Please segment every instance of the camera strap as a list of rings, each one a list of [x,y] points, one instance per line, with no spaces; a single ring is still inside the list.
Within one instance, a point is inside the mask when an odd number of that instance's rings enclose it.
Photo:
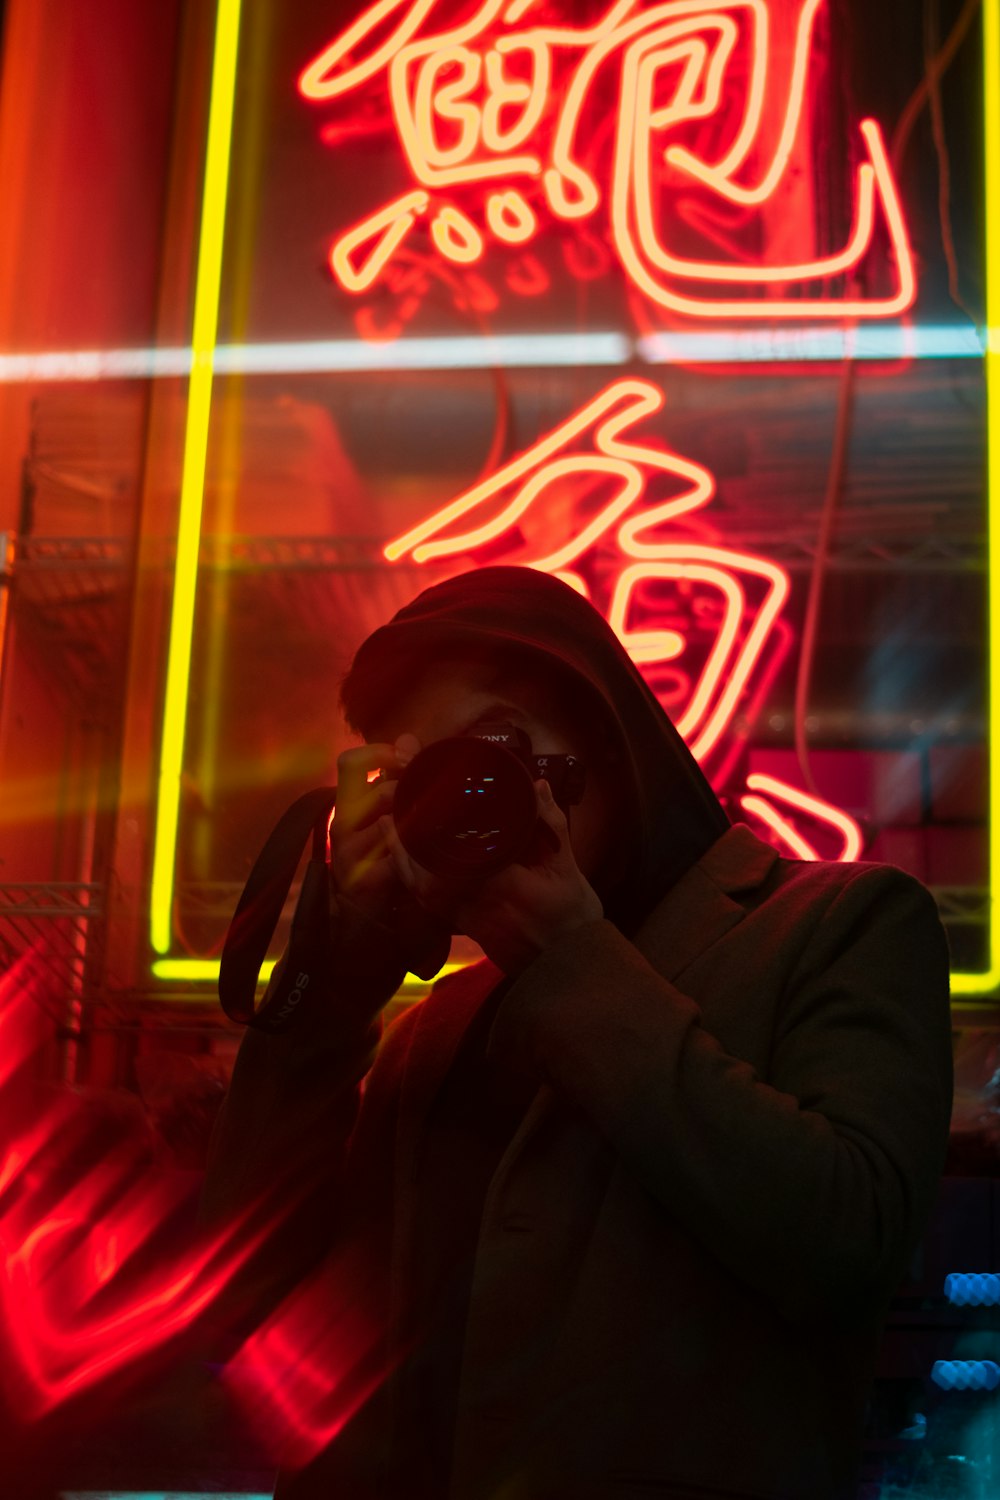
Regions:
[[[303,795],[284,812],[255,860],[227,933],[220,960],[219,995],[224,1012],[237,1022],[273,1033],[287,1030],[332,963],[327,842],[329,819],[336,800],[336,788],[323,786]],[[255,1009],[255,995],[260,972],[309,838],[313,851],[306,867],[282,967],[270,984],[266,1005]]]

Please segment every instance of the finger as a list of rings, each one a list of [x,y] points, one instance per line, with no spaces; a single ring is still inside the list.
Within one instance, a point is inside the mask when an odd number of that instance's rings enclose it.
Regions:
[[[405,733],[392,744],[385,742],[373,742],[350,747],[337,757],[338,786],[342,786],[348,795],[354,794],[368,785],[371,772],[388,769],[402,770],[421,749],[420,741],[412,733]]]
[[[382,742],[373,742],[350,747],[342,752],[337,758],[338,786],[343,785],[350,794],[364,787],[369,773],[395,763],[396,755],[395,745]]]
[[[339,825],[339,832],[350,831],[357,825],[368,803],[367,794],[370,774],[390,764],[395,755],[392,747],[384,744],[372,744],[352,748],[342,753],[337,759],[337,796],[334,823]]]
[[[337,762],[337,803],[334,821],[340,820],[341,830],[350,830],[368,820],[375,805],[370,794],[388,783],[370,781],[373,772],[397,769],[397,754],[394,746],[382,743],[374,743],[351,748],[340,755]]]
[[[410,742],[419,749],[419,743],[414,736],[405,736],[396,744],[374,742],[351,747],[340,754],[337,761],[338,781],[338,790],[347,797],[353,797],[364,791],[374,771],[399,771],[415,753]],[[397,747],[401,742],[405,744],[402,753]]]
[[[397,760],[400,767],[405,767],[421,749],[421,744],[418,738],[411,733],[405,733],[395,740],[394,748],[396,752]]]
[[[377,819],[391,810],[398,782],[393,781],[371,783],[352,801],[341,803],[331,822],[330,831],[331,849],[343,849],[354,839],[364,833],[368,833]]]
[[[342,887],[351,886],[373,859],[384,856],[388,853],[384,837],[376,823],[336,839],[331,832],[331,865],[335,881]]]
[[[401,882],[427,912],[445,922],[450,921],[455,906],[458,893],[445,882],[425,869],[410,857],[402,843],[392,818],[383,818],[379,825],[385,825],[386,839]]]
[[[543,831],[543,840],[546,846],[556,851],[568,842],[569,825],[565,814],[555,800],[549,782],[542,777],[534,783],[536,795],[536,808]]]
[[[399,878],[408,891],[415,891],[417,882],[414,867],[400,840],[392,817],[384,816],[379,819],[378,827],[384,839]]]
[[[387,854],[383,854],[368,861],[361,872],[356,871],[345,893],[355,899],[363,898],[376,905],[383,904],[388,905],[391,899],[400,892],[401,886],[394,863]]]
[[[553,794],[551,785],[547,779],[540,778],[534,782],[538,813],[550,826],[560,831],[569,827],[565,814],[556,801]]]
[[[378,871],[383,864],[388,865],[390,874],[393,880],[397,879],[394,867],[386,855],[379,856],[373,853],[357,863],[350,864],[344,871],[333,870],[333,883],[335,891],[339,894],[355,896],[371,887],[373,882],[373,872]]]

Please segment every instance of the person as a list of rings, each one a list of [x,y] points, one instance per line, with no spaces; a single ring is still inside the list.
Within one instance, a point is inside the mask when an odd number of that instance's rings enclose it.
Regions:
[[[340,1268],[309,1316],[334,1328],[366,1327],[330,1441],[306,1468],[282,1474],[276,1495],[375,1500],[615,1500],[658,1494],[677,1500],[854,1500],[867,1404],[884,1317],[928,1221],[946,1156],[953,1088],[947,946],[931,895],[913,877],[886,865],[793,862],[729,819],[686,746],[610,627],[581,594],[529,568],[489,567],[429,587],[361,645],[341,690],[345,715],[364,741],[340,756],[331,846],[332,981],[287,1035],[246,1032],[217,1130],[206,1189],[209,1217],[233,1215],[267,1184],[267,1213],[296,1200],[242,1309],[251,1322],[312,1276]],[[425,746],[501,719],[526,730],[535,754],[574,753],[587,767],[583,801],[565,810],[537,779],[537,820],[551,831],[526,859],[481,882],[448,883],[417,866],[403,848],[391,813],[400,770]],[[380,1014],[406,974],[439,968],[456,931],[477,942],[485,958],[442,979],[381,1034]]]

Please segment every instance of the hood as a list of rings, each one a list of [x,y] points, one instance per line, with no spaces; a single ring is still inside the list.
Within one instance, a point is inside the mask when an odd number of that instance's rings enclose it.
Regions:
[[[560,674],[567,674],[602,706],[617,743],[618,759],[632,811],[626,837],[631,846],[628,875],[605,899],[606,915],[624,931],[632,931],[672,885],[731,825],[722,807],[689,750],[606,620],[579,593],[553,576],[528,568],[495,566],[454,577],[426,589],[362,644],[342,685],[341,700],[347,720],[364,734],[374,722],[380,706],[415,679],[425,664],[456,649],[475,648],[533,658]]]

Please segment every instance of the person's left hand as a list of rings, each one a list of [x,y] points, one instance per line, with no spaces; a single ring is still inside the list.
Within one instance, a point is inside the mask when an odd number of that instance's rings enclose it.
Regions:
[[[453,929],[472,938],[505,975],[517,975],[543,950],[576,928],[603,917],[602,902],[578,866],[570,841],[567,819],[555,801],[548,782],[542,778],[534,783],[539,820],[550,833],[536,839],[536,851],[531,864],[515,863],[470,889],[467,883],[460,887],[433,875],[410,858],[403,847],[391,816],[382,817],[380,823],[402,883],[432,916],[451,922]]]

